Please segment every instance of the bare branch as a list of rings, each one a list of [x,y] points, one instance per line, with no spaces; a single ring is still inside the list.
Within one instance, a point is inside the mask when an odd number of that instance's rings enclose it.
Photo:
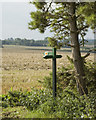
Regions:
[[[90,52],[95,51],[96,51],[96,49],[94,48],[92,49],[90,49],[86,55],[81,58],[85,58],[89,56],[90,54]]]
[[[65,45],[72,47],[76,47],[72,44],[65,43],[64,45]]]
[[[89,51],[85,56],[81,57],[83,58],[84,58],[84,59],[90,55]]]

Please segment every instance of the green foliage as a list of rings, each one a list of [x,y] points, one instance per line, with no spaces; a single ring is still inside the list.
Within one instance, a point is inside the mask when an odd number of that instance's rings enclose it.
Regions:
[[[57,38],[52,37],[54,38],[50,38],[49,36],[48,40],[49,42],[49,46],[54,47],[58,49],[60,49],[60,48],[62,45],[62,43],[57,43],[59,42],[55,39]]]
[[[59,110],[58,109],[59,113],[58,115],[61,115],[61,117],[74,118],[83,118],[81,117],[88,118],[93,117],[94,119],[94,115],[95,109],[91,107],[92,101],[89,101],[87,97],[88,96],[80,96],[76,93],[75,93],[70,90],[64,90],[64,93],[62,98],[64,98],[59,102],[60,106],[59,108],[58,106]],[[94,102],[96,102],[95,100]],[[93,106],[95,106],[94,104]]]
[[[69,62],[70,60],[71,65],[70,65],[66,67],[64,67],[64,66],[57,71],[57,91],[59,92],[63,90],[64,88],[68,87],[70,89],[76,89],[76,77],[77,79],[76,74],[74,68],[72,59],[68,56],[67,55]],[[86,65],[84,66],[85,72],[85,76],[84,76],[86,79],[86,85],[88,89],[89,94],[91,92],[95,92],[96,90],[96,86],[95,88],[96,84],[96,63],[91,61],[83,63]],[[44,87],[45,87],[49,89],[52,89],[52,73],[50,73],[50,75],[44,78],[44,83],[43,81]]]
[[[33,30],[37,28],[38,26],[41,33],[45,33],[44,32],[46,26],[47,20],[43,13],[40,11],[36,11],[38,12],[31,12],[31,19],[32,17],[35,21],[36,22],[32,21],[30,22],[29,25],[29,29]],[[42,23],[42,24],[41,25],[41,23]],[[31,25],[32,25],[32,26],[31,27]]]
[[[14,92],[10,91],[9,91],[8,95],[2,96],[2,102],[3,100],[2,106],[5,107],[12,106],[10,107],[17,106],[25,106],[29,109],[32,110],[37,108],[38,106],[39,105],[45,102],[49,97],[50,95],[51,97],[51,95],[50,91],[33,89],[32,90],[31,92],[25,91],[27,92],[17,91],[12,91]]]
[[[74,17],[69,13],[69,9],[71,4],[67,2],[60,2],[48,3],[44,0],[41,4],[41,2],[33,2],[33,3],[37,9],[37,11],[33,12],[30,13],[32,20],[29,24],[29,29],[33,30],[38,28],[41,33],[45,32],[45,31],[47,27],[51,29],[49,30],[54,33],[54,34],[53,38],[50,38],[50,45],[56,47],[56,46],[60,48],[63,44],[63,46],[69,42],[70,40],[70,34],[71,32],[70,27],[70,23],[69,18],[72,17],[70,18]],[[84,35],[85,37],[87,30],[88,32],[88,27],[92,26],[91,27],[93,30],[96,25],[95,14],[95,3],[93,2],[82,2],[80,3],[75,3],[75,8],[76,10],[75,15],[77,26],[76,25],[78,34],[79,37],[80,35],[81,43],[84,47],[85,42]],[[63,40],[62,44],[57,44],[58,39],[59,40]]]
[[[79,11],[78,9],[80,15],[81,14],[82,14],[86,20],[86,22],[90,25],[92,29],[95,29],[96,25],[96,15],[95,17],[96,10],[95,5],[96,7],[96,2],[86,2],[86,4],[83,4],[79,9],[78,7]]]
[[[42,33],[44,33],[45,29],[48,25],[48,22],[46,18],[46,13],[47,12],[43,13],[45,9],[46,2],[42,1],[44,2],[33,2],[33,3],[38,10],[36,12],[32,12],[30,13],[31,17],[33,20],[34,21],[32,21],[27,25],[29,25],[29,29],[33,30],[37,28],[39,28],[39,31]]]
[[[85,95],[81,96],[76,92],[72,91],[74,90],[68,90],[70,89],[66,88],[57,95],[56,99],[53,99],[52,94],[51,95],[50,91],[44,90],[32,90],[31,92],[27,92],[27,90],[24,94],[22,91],[19,91],[9,92],[9,94],[4,96],[4,95],[2,96],[3,106],[4,107],[12,106],[10,107],[19,106],[26,106],[28,109],[33,111],[34,114],[34,112],[38,113],[38,118],[40,113],[40,116],[42,112],[43,116],[49,116],[57,118],[90,118],[96,118],[96,93],[91,93],[87,96]],[[4,105],[5,101],[7,103],[5,104],[9,106],[6,106]]]
[[[87,76],[85,76],[87,80],[87,85],[89,93],[94,92],[95,94],[96,90],[96,62],[92,62],[91,60],[87,62],[85,62],[85,75]]]
[[[57,72],[57,91],[60,92],[63,90],[65,89],[63,88],[70,87],[70,89],[76,88],[75,87],[76,83],[75,76],[75,70],[73,69],[73,65],[68,65],[70,66],[66,67],[63,66],[60,68],[59,69]],[[52,73],[50,73],[50,75],[44,78],[44,82],[43,83],[44,87],[45,87],[52,90]]]

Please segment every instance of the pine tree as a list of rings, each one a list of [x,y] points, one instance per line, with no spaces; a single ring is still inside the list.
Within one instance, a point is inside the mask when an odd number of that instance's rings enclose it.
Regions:
[[[78,78],[76,82],[77,84],[77,89],[81,95],[89,93],[88,92],[86,85],[86,80],[84,70],[84,64],[83,60],[81,56],[80,47],[80,45],[84,45],[84,36],[85,36],[89,26],[91,25],[92,28],[94,28],[93,22],[93,18],[89,20],[89,14],[86,14],[86,12],[90,12],[89,9],[86,9],[86,5],[91,5],[92,7],[94,3],[91,3],[93,4],[82,2],[84,3],[70,2],[57,2],[53,3],[53,2],[48,3],[43,0],[43,2],[35,2],[31,3],[34,4],[36,6],[37,10],[36,12],[31,12],[31,16],[32,20],[29,24],[29,29],[33,30],[35,29],[39,29],[39,30],[42,34],[48,28],[50,28],[50,32],[54,32],[54,36],[50,38],[49,39],[50,45],[53,47],[59,48],[62,46],[66,45],[71,46],[72,50],[73,61],[75,69],[76,69],[77,77]],[[94,9],[92,9],[92,16],[94,16]],[[79,36],[81,37],[81,41],[79,41]],[[62,43],[58,43],[58,41],[62,41]],[[83,15],[83,11],[84,9],[84,13]],[[90,8],[91,10],[91,7]],[[91,16],[91,13],[90,14]]]

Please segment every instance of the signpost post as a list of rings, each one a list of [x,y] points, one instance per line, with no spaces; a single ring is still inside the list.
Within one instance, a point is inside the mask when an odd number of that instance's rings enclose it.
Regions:
[[[59,55],[56,55],[56,48],[54,48],[53,47],[52,52],[45,52],[43,57],[44,59],[48,59],[52,58],[52,62],[53,76],[53,96],[55,99],[56,95],[56,58],[61,58],[63,56]]]

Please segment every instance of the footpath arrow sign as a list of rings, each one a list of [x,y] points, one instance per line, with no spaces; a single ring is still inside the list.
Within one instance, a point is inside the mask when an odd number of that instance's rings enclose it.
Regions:
[[[53,47],[52,52],[50,52],[46,51],[44,54],[43,58],[46,59],[50,59],[51,58],[52,59],[52,63],[53,75],[53,96],[55,99],[56,95],[56,58],[61,58],[63,56],[61,55],[56,55],[56,48],[54,48]]]

